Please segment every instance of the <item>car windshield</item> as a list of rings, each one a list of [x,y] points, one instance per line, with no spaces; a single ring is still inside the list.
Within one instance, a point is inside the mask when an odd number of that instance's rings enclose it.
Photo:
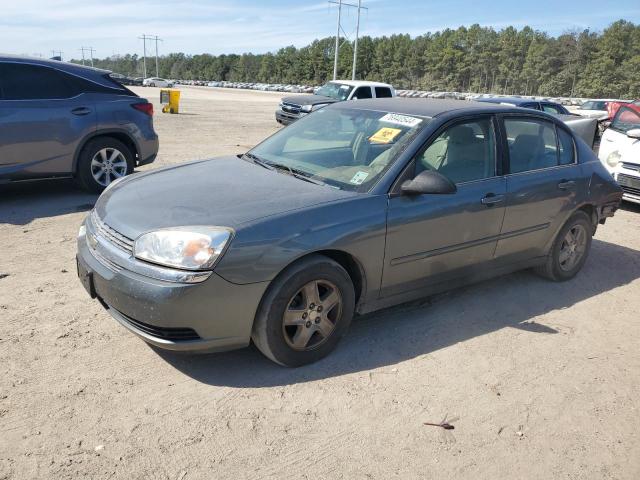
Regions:
[[[317,90],[314,94],[318,95],[330,97],[341,101],[346,100],[353,89],[353,87],[349,85],[332,82],[328,82]]]
[[[345,108],[325,108],[303,118],[274,134],[249,152],[249,158],[293,174],[300,175],[312,181],[319,181],[341,189],[355,191],[368,191],[392,164],[420,130],[429,122],[430,118],[393,113]]]

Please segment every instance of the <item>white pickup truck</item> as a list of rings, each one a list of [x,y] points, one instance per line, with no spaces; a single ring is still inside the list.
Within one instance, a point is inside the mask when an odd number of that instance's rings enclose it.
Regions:
[[[383,98],[396,97],[396,91],[391,85],[384,83],[367,81],[335,80],[327,83],[315,91],[313,95],[299,95],[284,97],[275,113],[276,121],[284,125],[289,124],[309,113],[332,103],[358,99]]]

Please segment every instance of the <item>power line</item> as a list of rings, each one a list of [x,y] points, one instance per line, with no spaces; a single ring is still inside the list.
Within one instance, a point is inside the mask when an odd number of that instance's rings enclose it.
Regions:
[[[356,70],[358,38],[360,21],[360,16],[361,10],[368,10],[368,7],[362,7],[361,0],[359,0],[357,5],[345,2],[341,0],[336,1],[334,0],[329,0],[329,4],[337,4],[338,6],[337,27],[336,34],[334,58],[334,63],[333,80],[337,80],[337,72],[339,49],[340,30],[344,31],[341,26],[341,20],[342,6],[356,8],[357,10],[357,22],[353,62],[352,77],[355,81]]]
[[[52,57],[59,57],[60,61],[64,60],[63,59],[62,56],[63,52],[60,50],[51,50],[52,54]],[[56,55],[57,54],[59,55]]]
[[[144,34],[138,38],[143,40],[143,46],[144,52],[143,56],[144,74],[144,78],[148,77],[147,76],[146,61],[146,41],[151,40],[155,41],[155,57],[156,73],[156,77],[159,77],[158,51],[158,41],[164,41],[156,35],[150,35]]]

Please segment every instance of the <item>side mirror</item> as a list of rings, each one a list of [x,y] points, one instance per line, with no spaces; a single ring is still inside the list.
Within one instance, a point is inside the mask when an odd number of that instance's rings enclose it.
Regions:
[[[626,132],[627,137],[635,139],[640,139],[640,128],[634,128]]]
[[[443,175],[436,171],[430,170],[424,170],[412,180],[408,180],[403,183],[401,187],[402,192],[406,195],[437,194],[454,194],[457,190],[456,185]]]

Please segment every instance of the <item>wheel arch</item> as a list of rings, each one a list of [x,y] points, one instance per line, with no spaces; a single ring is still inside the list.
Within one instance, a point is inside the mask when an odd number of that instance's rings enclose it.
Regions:
[[[345,269],[351,280],[354,287],[356,311],[361,301],[365,298],[366,288],[366,277],[364,269],[361,263],[351,254],[343,250],[335,249],[323,249],[305,253],[305,254],[296,258],[283,267],[275,276],[270,283],[272,284],[286,271],[295,265],[313,256],[323,256],[333,260]],[[263,299],[267,294],[269,289],[263,294]]]
[[[73,175],[76,175],[79,160],[81,152],[90,141],[99,138],[113,138],[125,144],[130,150],[134,157],[133,160],[135,167],[140,159],[140,150],[137,143],[131,135],[124,130],[114,129],[110,129],[106,130],[100,130],[87,135],[78,145],[74,153],[72,171]]]

